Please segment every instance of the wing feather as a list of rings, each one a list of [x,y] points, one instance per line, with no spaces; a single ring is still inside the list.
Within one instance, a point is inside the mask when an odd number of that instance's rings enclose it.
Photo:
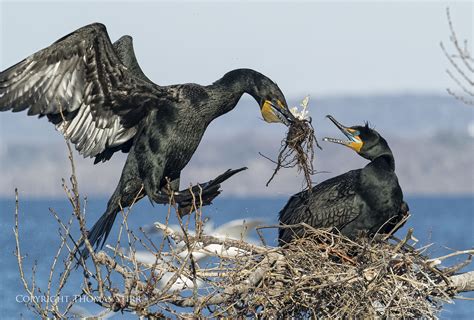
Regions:
[[[86,157],[95,157],[105,161],[124,144],[124,149],[129,149],[128,140],[132,139],[137,131],[136,127],[150,107],[158,106],[166,96],[166,90],[154,84],[141,74],[133,74],[122,62],[110,40],[104,25],[96,23],[79,29],[60,39],[45,49],[41,50],[15,65],[0,73],[0,111],[10,110],[17,112],[28,109],[28,115],[47,116],[65,136],[75,144],[77,150]],[[135,59],[129,38],[120,48],[128,48]],[[100,157],[103,152],[107,153],[107,159]],[[113,147],[113,151],[105,151]]]
[[[315,228],[329,228],[334,227],[340,230],[346,225],[359,216],[361,208],[353,204],[357,196],[355,189],[360,174],[360,170],[353,170],[344,174],[325,181],[314,187],[311,192],[307,190],[294,195],[280,212],[280,222],[285,225],[296,225],[303,222]],[[281,228],[279,234],[280,241],[284,243],[288,242],[292,239],[294,234],[302,237],[304,233],[304,229],[300,227],[289,228]]]

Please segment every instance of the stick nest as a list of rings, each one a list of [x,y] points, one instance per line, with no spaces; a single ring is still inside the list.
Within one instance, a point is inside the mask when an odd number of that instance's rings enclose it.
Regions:
[[[342,236],[321,229],[308,231],[309,237],[300,238],[281,249],[281,256],[273,261],[259,285],[250,291],[229,310],[229,306],[224,306],[229,315],[295,318],[366,318],[385,317],[392,318],[433,318],[440,310],[442,301],[449,301],[454,294],[450,289],[447,277],[440,270],[430,266],[426,257],[419,252],[404,244],[370,240],[366,237],[354,242]],[[245,281],[249,274],[266,263],[271,263],[268,255],[258,257],[242,256],[232,262],[232,273],[218,285],[222,287],[232,287]]]
[[[269,158],[261,154],[263,156],[276,164],[276,166],[272,175],[266,184],[267,187],[281,168],[290,168],[297,167],[298,172],[303,172],[306,184],[306,188],[311,188],[312,184],[311,175],[316,173],[313,166],[314,154],[314,145],[321,149],[317,140],[314,129],[311,123],[311,119],[307,120],[306,119],[302,120],[296,118],[290,125],[286,137],[282,140],[280,150],[276,161]]]

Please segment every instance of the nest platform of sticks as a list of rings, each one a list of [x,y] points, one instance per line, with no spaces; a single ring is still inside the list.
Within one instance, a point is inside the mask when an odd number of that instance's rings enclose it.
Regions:
[[[423,250],[415,250],[407,243],[411,236],[410,232],[404,240],[396,241],[377,240],[362,238],[355,242],[343,236],[321,229],[308,229],[307,237],[298,239],[281,249],[269,250],[258,258],[247,255],[229,262],[227,277],[221,279],[220,287],[229,288],[245,282],[251,275],[255,275],[260,268],[266,270],[257,286],[250,290],[233,305],[221,305],[228,315],[272,317],[313,318],[351,318],[355,317],[370,318],[435,318],[441,309],[443,302],[450,302],[456,292],[450,278],[454,270],[435,268],[436,259],[429,259],[423,254]]]
[[[418,248],[411,228],[402,240],[388,236],[351,240],[337,233],[304,225],[306,236],[281,247],[267,246],[264,240],[259,244],[204,234],[204,222],[200,208],[182,220],[177,207],[170,204],[165,224],[155,223],[154,227],[161,231],[154,239],[142,230],[141,238],[130,229],[127,221],[131,208],[121,213],[123,220],[116,243],[96,253],[89,243],[90,260],[82,266],[83,281],[80,289],[71,277],[77,274],[75,255],[77,242],[71,231],[73,226],[79,226],[82,239],[87,237],[83,207],[80,198],[70,147],[69,149],[72,166],[71,189],[64,184],[65,191],[72,206],[72,216],[66,222],[51,208],[51,212],[59,224],[58,249],[46,274],[36,273],[36,261],[31,269],[31,277],[25,273],[26,256],[20,246],[18,191],[16,197],[14,233],[19,274],[28,298],[25,305],[43,318],[68,319],[78,300],[72,299],[65,304],[60,297],[75,291],[78,297],[89,299],[104,308],[103,312],[131,312],[146,319],[177,318],[235,318],[256,317],[260,319],[289,318],[436,318],[445,302],[451,303],[460,292],[474,292],[474,271],[457,273],[470,264],[474,249],[453,252],[441,257],[429,258],[426,253],[428,246]],[[460,263],[445,267],[441,266],[445,259],[463,255],[468,257]],[[170,228],[168,222],[173,211],[179,222],[179,228]],[[37,281],[41,275],[48,279],[47,286],[40,287]],[[201,262],[195,259],[195,254],[204,253],[210,258]],[[194,225],[195,233],[187,228]],[[274,229],[279,226],[257,228]],[[45,299],[36,299],[40,295]]]
[[[261,319],[358,318],[436,318],[445,302],[451,303],[459,292],[474,291],[474,271],[458,274],[454,274],[470,263],[474,250],[459,251],[430,260],[425,254],[426,247],[414,249],[411,228],[404,239],[375,239],[363,238],[353,241],[337,233],[304,225],[307,231],[306,236],[281,247],[253,244],[245,241],[211,236],[198,232],[193,235],[186,230],[191,220],[180,222],[179,230],[174,231],[165,224],[154,224],[164,233],[156,242],[145,235],[144,241],[130,230],[126,221],[127,213],[124,217],[124,233],[128,239],[97,253],[91,251],[91,266],[83,265],[85,280],[80,295],[89,298],[108,310],[119,312],[132,312],[146,319],[174,317],[183,319],[196,318],[257,318]],[[61,234],[62,241],[51,271],[47,291],[36,286],[34,273],[31,284],[25,277],[19,239],[17,210],[15,229],[18,262],[25,289],[31,297],[44,292],[47,301],[60,295],[74,268],[72,245],[64,245],[71,234]],[[70,301],[65,308],[56,299],[50,304],[32,300],[26,305],[44,318],[67,318],[76,301]],[[469,256],[461,263],[445,268],[439,266],[445,258],[461,255]],[[53,269],[62,250],[69,250],[69,259],[65,260],[63,271]],[[211,259],[200,263],[193,258],[195,253],[205,252]],[[83,223],[81,210],[74,210],[76,217]],[[51,280],[57,277],[61,279],[57,287]],[[178,245],[165,249],[170,240]],[[202,225],[202,221],[196,218],[196,226]],[[177,284],[180,288],[172,289]]]

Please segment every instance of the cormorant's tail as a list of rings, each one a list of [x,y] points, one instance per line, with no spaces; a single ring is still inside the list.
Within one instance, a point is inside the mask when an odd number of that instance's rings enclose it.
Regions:
[[[118,211],[116,210],[111,211],[107,210],[99,219],[94,225],[90,231],[89,230],[88,239],[91,245],[95,250],[99,249],[103,247],[113,225]],[[79,245],[79,248],[84,247],[81,251],[81,257],[84,261],[88,258],[89,254],[89,250],[85,247],[84,240],[82,240]]]

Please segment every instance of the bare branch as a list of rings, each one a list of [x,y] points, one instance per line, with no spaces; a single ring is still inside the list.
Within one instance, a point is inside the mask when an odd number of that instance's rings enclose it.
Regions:
[[[474,105],[474,81],[474,60],[468,49],[468,44],[466,39],[464,42],[464,49],[461,45],[456,34],[451,17],[449,7],[446,11],[447,18],[450,31],[450,41],[455,50],[454,54],[449,53],[442,41],[440,44],[442,50],[454,71],[449,70],[445,70],[449,76],[463,92],[466,96],[457,93],[451,89],[447,89],[448,93],[465,104]]]
[[[459,292],[463,292],[474,291],[474,271],[470,271],[462,274],[456,275],[454,275],[450,277],[450,281],[452,282],[452,286],[455,287],[456,291]]]

